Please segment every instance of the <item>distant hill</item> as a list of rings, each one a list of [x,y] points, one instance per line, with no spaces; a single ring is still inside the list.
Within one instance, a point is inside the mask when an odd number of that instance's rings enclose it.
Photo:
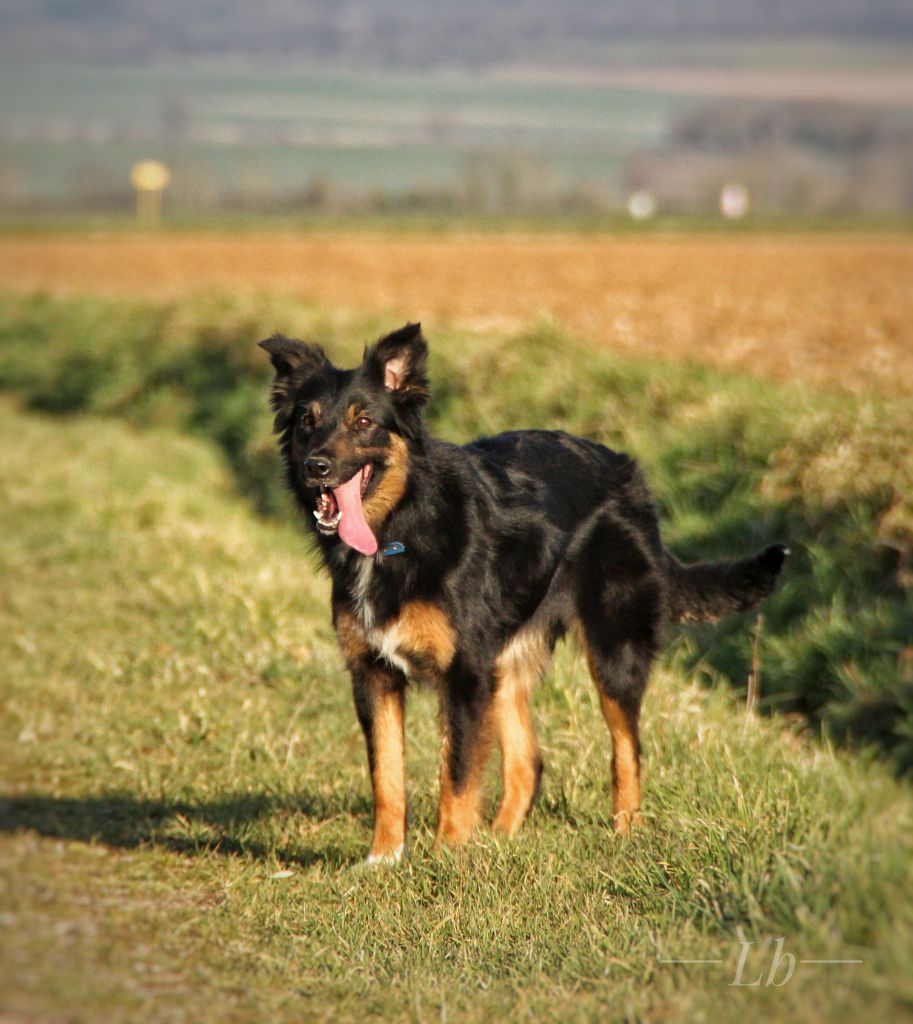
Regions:
[[[217,0],[6,0],[0,7],[0,54],[23,56],[55,56],[75,59],[142,60],[185,55],[244,55],[266,59],[292,57],[320,63],[415,69],[444,66],[481,67],[522,62],[587,62],[598,60],[600,47],[620,40],[649,37],[708,41],[721,37],[755,38],[845,36],[913,40],[913,5],[907,0],[582,0],[366,0],[260,0],[255,4]]]

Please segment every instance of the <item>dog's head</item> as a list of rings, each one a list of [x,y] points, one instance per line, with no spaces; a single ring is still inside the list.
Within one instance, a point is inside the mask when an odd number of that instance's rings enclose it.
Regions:
[[[318,531],[325,536],[335,535],[360,553],[372,556],[377,550],[376,532],[406,492],[410,446],[422,443],[422,411],[429,395],[426,369],[427,347],[418,324],[409,324],[366,348],[361,366],[349,371],[334,367],[320,346],[276,336],[259,343],[267,351],[276,372],[270,399],[291,483],[301,502],[313,510]]]

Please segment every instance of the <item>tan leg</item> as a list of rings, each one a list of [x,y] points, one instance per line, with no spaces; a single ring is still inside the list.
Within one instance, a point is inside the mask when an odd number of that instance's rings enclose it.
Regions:
[[[541,759],[529,708],[531,692],[548,662],[549,651],[543,635],[531,626],[513,638],[502,651],[496,663],[497,688],[492,709],[493,726],[501,751],[503,789],[501,802],[492,826],[494,830],[511,835],[517,832],[524,822],[535,797],[541,774]]]
[[[600,692],[600,699],[603,713],[612,737],[612,776],[614,829],[620,834],[627,834],[631,828],[642,824],[641,810],[639,742],[636,717],[625,711],[617,701]]]
[[[391,862],[401,859],[405,848],[406,806],[404,768],[404,732],[405,678],[399,671],[378,660],[368,647],[363,629],[346,607],[335,608],[334,621],[338,638],[351,673],[356,711],[365,736],[374,798],[374,832],[368,863]]]
[[[444,724],[441,757],[439,817],[435,840],[436,845],[460,845],[468,840],[478,823],[479,817],[482,778],[492,743],[490,714],[483,714],[470,734],[465,729],[455,733],[452,721]]]
[[[375,809],[373,841],[368,858],[369,863],[399,860],[405,849],[406,807],[404,765],[404,695],[402,689],[390,689],[390,679],[379,673],[371,673],[366,681],[373,704],[373,716],[369,746]]]
[[[500,805],[492,826],[494,830],[513,835],[521,828],[533,803],[541,774],[541,758],[529,710],[530,691],[534,680],[527,674],[515,673],[502,676],[493,709],[494,726],[501,751],[503,790]]]

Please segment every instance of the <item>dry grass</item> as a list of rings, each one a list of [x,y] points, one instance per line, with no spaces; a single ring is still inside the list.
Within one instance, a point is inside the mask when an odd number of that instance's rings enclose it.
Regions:
[[[513,329],[543,318],[620,352],[699,360],[728,368],[748,369],[781,379],[798,378],[817,384],[837,384],[855,391],[877,389],[913,391],[913,243],[907,238],[689,237],[634,239],[603,236],[351,234],[298,235],[273,233],[236,236],[209,234],[140,236],[120,234],[0,239],[0,277],[7,286],[28,290],[178,296],[202,289],[289,293],[322,306],[474,328]]]

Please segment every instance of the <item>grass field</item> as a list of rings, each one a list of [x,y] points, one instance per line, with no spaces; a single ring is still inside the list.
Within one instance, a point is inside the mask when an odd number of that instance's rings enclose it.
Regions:
[[[13,1020],[473,1019],[734,1017],[748,1012],[786,1019],[899,1019],[911,1009],[910,795],[878,769],[799,740],[778,723],[749,720],[724,690],[703,690],[667,669],[656,674],[645,721],[647,831],[627,843],[611,836],[607,741],[582,664],[565,652],[536,700],[547,764],[543,798],[523,836],[511,844],[483,838],[460,857],[432,855],[435,745],[431,695],[419,694],[410,717],[412,859],[399,870],[359,870],[371,822],[366,771],[345,677],[327,621],[325,592],[291,529],[258,523],[232,492],[231,480],[203,443],[88,418],[62,423],[18,414],[5,404],[0,421],[4,441],[3,630],[6,699],[3,714],[1,1008]],[[863,959],[860,966],[803,965],[784,988],[730,989],[741,938],[756,942],[748,981],[767,968],[766,939],[783,935],[802,959]],[[720,966],[661,965],[670,958],[721,958]]]
[[[471,269],[456,274],[470,241],[378,243],[372,260],[366,239],[223,243],[221,261],[201,259],[193,240],[174,239],[174,259],[193,286],[222,284],[223,293],[195,294],[177,271],[159,294],[167,261],[106,238],[79,248],[54,239],[0,247],[7,291],[0,300],[0,501],[0,687],[0,1019],[45,1021],[627,1019],[913,1020],[913,811],[909,783],[894,779],[913,765],[911,423],[905,242],[686,242],[620,245],[565,239],[481,243]],[[669,544],[682,556],[723,554],[787,536],[795,551],[787,583],[764,610],[761,715],[746,715],[741,691],[751,658],[753,619],[674,633],[649,690],[644,718],[646,830],[626,841],[610,834],[609,743],[583,663],[564,647],[533,702],[547,762],[542,797],[521,837],[508,843],[483,834],[459,856],[432,852],[437,746],[433,695],[415,693],[407,727],[412,856],[397,869],[364,870],[371,811],[363,745],[327,612],[327,596],[279,484],[263,396],[268,372],[253,342],[277,327],[324,339],[339,361],[354,361],[364,340],[427,308],[433,352],[433,429],[456,440],[513,426],[564,426],[638,455],[657,493]],[[599,272],[617,279],[631,334],[573,320],[575,305],[548,276],[596,244],[563,287],[608,318]],[[767,980],[777,939],[798,961],[851,960],[852,964],[799,963],[785,985],[733,986],[741,950],[749,950],[742,981]],[[799,352],[787,373],[768,353],[787,327],[794,346],[819,340],[818,358]],[[758,345],[730,362],[724,344],[750,330]],[[875,330],[893,372],[867,372]],[[429,266],[409,295],[392,268]],[[543,302],[523,310],[516,291],[522,276]],[[502,289],[486,286],[500,258]]]

